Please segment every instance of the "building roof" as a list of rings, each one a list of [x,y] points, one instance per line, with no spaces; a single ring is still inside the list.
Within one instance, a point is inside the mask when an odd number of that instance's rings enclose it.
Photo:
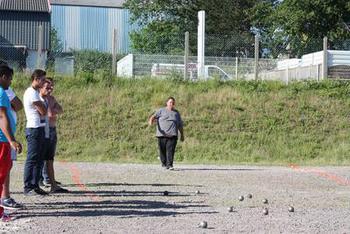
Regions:
[[[54,5],[62,5],[81,6],[100,7],[122,8],[123,8],[123,4],[125,3],[125,0],[50,0],[51,4]]]
[[[0,0],[0,11],[20,11],[39,12],[50,12],[50,5],[48,0]]]

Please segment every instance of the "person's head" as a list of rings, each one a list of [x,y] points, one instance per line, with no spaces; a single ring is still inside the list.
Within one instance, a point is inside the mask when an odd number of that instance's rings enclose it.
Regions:
[[[1,60],[0,61],[0,66],[4,65],[8,66],[8,65],[5,61]]]
[[[44,79],[43,83],[39,89],[40,95],[40,96],[44,97],[48,96],[51,88],[51,85],[49,81],[50,80]]]
[[[168,97],[167,101],[166,102],[166,107],[171,110],[174,109],[175,105],[175,98],[173,97]]]
[[[51,95],[53,91],[54,87],[54,82],[52,78],[50,77],[46,77],[46,81],[48,81],[50,85],[48,86],[50,87],[49,90],[49,95]]]
[[[9,67],[6,65],[0,65],[0,85],[3,89],[7,90],[11,84],[12,80],[13,73],[13,69]]]
[[[46,76],[46,72],[40,69],[35,69],[31,76],[31,79],[33,88],[38,89],[36,88],[40,88],[43,84],[45,80]]]

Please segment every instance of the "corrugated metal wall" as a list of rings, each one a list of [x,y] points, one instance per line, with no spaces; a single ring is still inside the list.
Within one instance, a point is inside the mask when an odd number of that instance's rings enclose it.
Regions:
[[[0,8],[4,10],[21,11],[41,12],[49,12],[49,5],[48,0],[0,0]]]
[[[339,65],[346,65],[350,66],[350,51],[332,50],[328,50],[328,67]]]
[[[60,38],[64,46],[64,50],[68,51],[71,49],[93,49],[105,52],[112,52],[112,39],[113,29],[116,28],[118,33],[117,44],[117,53],[128,53],[130,44],[129,36],[129,32],[133,29],[129,22],[129,13],[127,9],[112,8],[90,7],[69,6],[53,5],[51,18],[52,26],[57,30],[59,38]]]
[[[0,44],[21,45],[25,45],[29,49],[34,50],[38,50],[39,39],[39,25],[42,25],[43,31],[43,49],[48,51],[50,43],[49,37],[50,25],[50,13],[24,12],[14,12],[0,11]]]

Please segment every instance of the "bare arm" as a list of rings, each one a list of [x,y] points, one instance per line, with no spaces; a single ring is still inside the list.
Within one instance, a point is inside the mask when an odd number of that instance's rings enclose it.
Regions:
[[[56,102],[54,106],[54,109],[57,114],[62,114],[63,113],[63,109],[61,105],[57,102]]]
[[[149,119],[148,123],[150,124],[148,125],[152,125],[156,120],[155,115],[152,115]]]
[[[23,109],[23,104],[21,100],[16,96],[15,98],[11,100],[11,105],[12,109],[16,112],[21,111],[19,110]]]
[[[184,141],[184,131],[182,126],[180,129],[179,127],[180,136],[180,140],[183,141]]]
[[[22,152],[22,147],[20,143],[16,141],[16,140],[12,133],[10,126],[10,122],[6,113],[6,108],[4,107],[0,107],[0,127],[5,136],[13,149],[20,153]]]
[[[38,111],[41,116],[45,116],[47,113],[47,109],[42,101],[35,101],[37,102],[33,102],[33,104]]]
[[[50,96],[49,99],[48,98],[50,108],[49,112],[49,116],[53,116],[58,114],[62,114],[63,113],[63,109],[62,107],[53,96]]]

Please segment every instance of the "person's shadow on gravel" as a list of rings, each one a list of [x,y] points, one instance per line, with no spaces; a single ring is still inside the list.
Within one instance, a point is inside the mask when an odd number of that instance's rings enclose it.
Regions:
[[[21,218],[36,217],[55,217],[59,216],[80,217],[103,216],[114,216],[122,218],[143,217],[148,217],[171,216],[191,214],[214,214],[219,212],[207,210],[211,207],[205,205],[201,205],[194,203],[172,203],[160,201],[136,200],[131,200],[129,201],[112,201],[90,202],[54,202],[40,203],[27,206],[28,210],[21,210],[17,212],[16,217],[17,219]]]

